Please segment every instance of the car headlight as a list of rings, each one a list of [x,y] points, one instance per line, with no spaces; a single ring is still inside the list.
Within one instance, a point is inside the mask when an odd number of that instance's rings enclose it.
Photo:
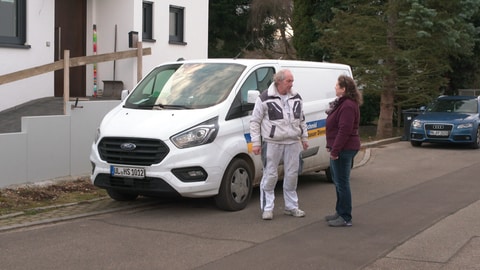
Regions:
[[[213,142],[218,132],[218,117],[215,117],[189,129],[175,135],[170,138],[172,142],[176,147],[181,148],[187,148],[201,145],[206,144]]]
[[[421,128],[422,126],[422,122],[418,120],[414,120],[412,123],[412,127],[417,128]]]
[[[459,124],[457,127],[458,129],[471,128],[473,127],[473,123],[462,123],[464,124]]]

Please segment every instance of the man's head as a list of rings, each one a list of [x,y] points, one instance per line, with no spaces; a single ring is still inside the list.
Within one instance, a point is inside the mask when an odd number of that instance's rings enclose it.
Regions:
[[[274,76],[274,82],[279,94],[284,95],[288,93],[291,89],[293,85],[294,79],[292,74],[290,70],[286,69],[282,69],[277,72]]]

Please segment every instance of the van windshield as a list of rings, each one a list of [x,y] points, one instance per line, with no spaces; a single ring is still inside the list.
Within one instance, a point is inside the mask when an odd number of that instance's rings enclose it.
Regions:
[[[210,63],[179,63],[157,67],[149,73],[133,91],[127,99],[124,106],[128,108],[145,109],[192,109],[209,107],[217,104],[226,99],[235,83],[243,72],[245,66],[238,64]]]

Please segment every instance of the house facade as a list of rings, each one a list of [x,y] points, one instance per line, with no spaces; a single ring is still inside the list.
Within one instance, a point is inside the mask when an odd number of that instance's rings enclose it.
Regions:
[[[144,56],[142,60],[143,75],[155,66],[163,62],[179,59],[208,58],[208,0],[148,0],[45,0],[41,1],[31,0],[1,0],[0,8],[0,76],[51,63],[63,59],[64,51],[69,49],[71,58],[133,49],[137,41],[141,41],[143,48],[151,47],[151,55]],[[137,81],[137,58],[129,58],[120,60],[87,65],[70,69],[70,97],[91,97],[102,93],[107,81],[121,81],[124,89],[132,89]],[[0,85],[0,112],[35,99],[54,96],[59,97],[63,96],[63,69]]]

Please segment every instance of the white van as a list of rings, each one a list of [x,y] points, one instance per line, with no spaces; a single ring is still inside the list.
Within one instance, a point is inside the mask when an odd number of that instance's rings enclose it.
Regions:
[[[335,86],[338,76],[344,74],[352,76],[351,67],[341,64],[280,60],[226,59],[208,59],[165,63],[155,68],[125,97],[121,103],[104,117],[92,146],[90,158],[93,167],[91,179],[95,186],[106,189],[110,197],[120,201],[136,199],[138,195],[149,196],[165,196],[173,194],[191,198],[214,197],[219,209],[234,211],[246,208],[252,193],[252,187],[259,185],[262,174],[261,156],[252,154],[249,126],[250,116],[256,97],[271,84],[274,73],[287,67],[294,75],[294,88],[303,98],[309,137],[309,149],[302,152],[303,174],[325,170],[329,179],[329,156],[325,149],[325,111],[335,96]]]

